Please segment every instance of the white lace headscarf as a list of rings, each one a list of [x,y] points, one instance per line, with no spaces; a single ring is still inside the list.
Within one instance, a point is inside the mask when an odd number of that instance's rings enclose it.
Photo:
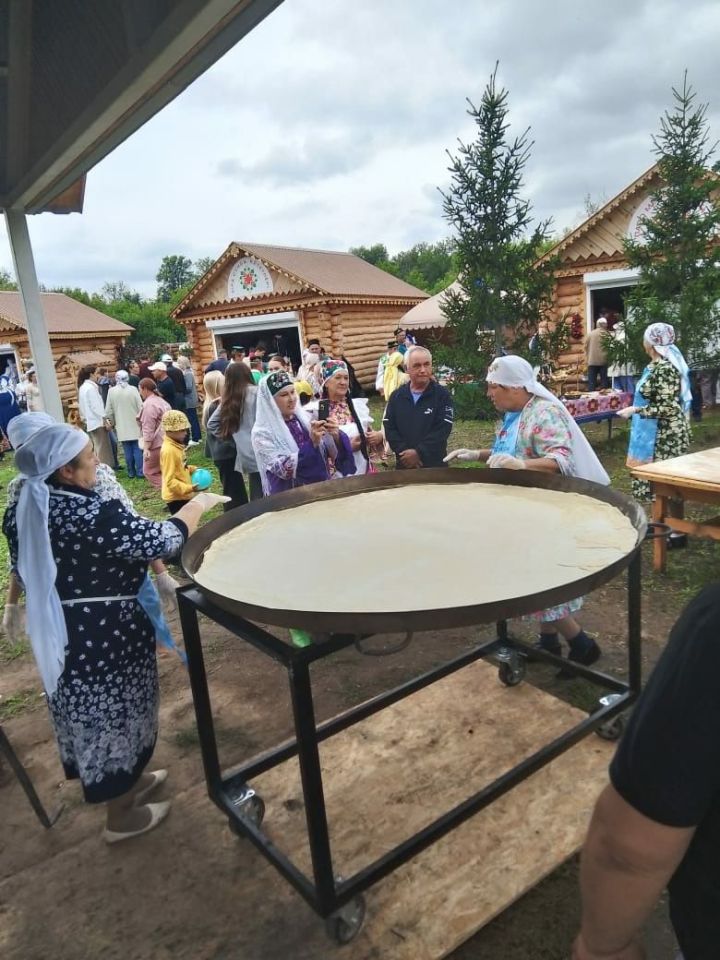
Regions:
[[[670,362],[677,369],[681,379],[681,403],[686,413],[690,410],[692,399],[689,368],[682,353],[675,344],[675,331],[672,325],[661,322],[657,322],[648,326],[644,332],[643,339],[645,344],[652,346],[659,355]]]
[[[275,394],[287,386],[293,386],[290,378],[285,372],[271,373],[258,384],[255,423],[252,430],[252,443],[260,473],[264,495],[271,495],[267,476],[268,472],[280,475],[295,476],[299,457],[298,447],[275,401]],[[294,415],[309,434],[310,430],[310,421],[297,399],[297,394]]]
[[[53,555],[48,526],[50,492],[46,481],[53,473],[76,457],[90,442],[87,434],[66,424],[55,423],[39,429],[22,444],[15,454],[15,462],[24,479],[17,505],[16,520],[18,540],[18,572],[26,591],[26,613],[27,631],[45,690],[50,697],[64,668],[67,631],[61,603],[55,586],[57,569]]]
[[[129,375],[127,371],[123,370],[118,370],[115,374],[116,385],[125,388],[129,385]]]
[[[537,381],[533,369],[527,361],[518,356],[504,356],[495,359],[489,366],[486,382],[506,387],[521,387],[531,394],[552,403],[563,411],[564,417],[571,435],[572,449],[576,477],[605,485],[610,484],[610,479],[586,437],[558,398]]]

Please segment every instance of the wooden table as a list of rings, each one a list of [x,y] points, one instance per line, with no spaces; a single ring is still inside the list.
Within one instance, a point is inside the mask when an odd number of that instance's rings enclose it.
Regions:
[[[691,502],[720,505],[720,446],[691,454],[647,464],[633,469],[632,473],[636,478],[650,482],[655,498],[652,507],[652,521],[666,524],[675,531],[720,541],[720,517],[715,517],[699,522],[684,519],[684,503]],[[665,536],[654,539],[654,570],[663,572],[666,566],[667,542]],[[672,507],[669,501],[677,501]],[[670,511],[679,515],[672,516]]]

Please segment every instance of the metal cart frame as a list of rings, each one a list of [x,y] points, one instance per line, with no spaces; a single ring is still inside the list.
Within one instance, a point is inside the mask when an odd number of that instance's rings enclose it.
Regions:
[[[309,647],[295,648],[237,612],[248,608],[210,593],[190,584],[177,592],[207,789],[211,799],[226,815],[232,831],[249,839],[326,922],[329,934],[340,943],[350,941],[360,929],[364,916],[364,891],[594,731],[611,740],[622,732],[622,714],[637,698],[641,689],[641,544],[646,532],[646,518],[636,503],[612,491],[584,482],[537,474],[532,478],[509,471],[493,471],[491,479],[468,478],[460,482],[503,482],[513,485],[544,487],[586,493],[619,507],[633,521],[639,540],[631,552],[606,569],[560,589],[516,601],[454,611],[425,612],[421,621],[415,614],[382,615],[383,632],[419,628],[427,629],[497,623],[497,640],[481,642],[459,656],[323,723],[316,722],[310,674],[310,664],[353,645],[362,630],[379,632],[377,615],[306,614],[299,624],[298,615],[267,611],[276,623],[291,620],[297,626],[326,630],[334,619],[345,633],[326,633]],[[558,665],[611,692],[588,717],[350,877],[337,877],[333,865],[318,745],[326,739],[481,658],[493,655],[499,661],[499,680],[512,687],[524,678],[526,658]],[[285,667],[288,677],[295,731],[295,739],[224,772],[220,765],[198,619],[201,613]],[[627,567],[628,678],[626,682],[539,650],[508,635],[507,618],[573,598],[610,580]],[[261,831],[264,804],[246,783],[296,755],[299,761],[313,878],[307,876]],[[199,567],[204,550],[219,534],[260,513],[353,492],[398,485],[397,475],[389,474],[300,489],[229,513],[202,528],[187,544],[182,560],[190,575]],[[456,475],[481,471],[430,471],[409,473],[410,482],[457,482]]]

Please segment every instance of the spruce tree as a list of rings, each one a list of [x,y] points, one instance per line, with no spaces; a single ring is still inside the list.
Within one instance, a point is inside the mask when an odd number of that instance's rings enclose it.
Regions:
[[[522,197],[524,169],[533,147],[528,130],[513,139],[509,138],[508,91],[496,86],[497,64],[477,108],[468,98],[468,113],[477,127],[475,140],[467,144],[460,141],[455,157],[449,151],[451,181],[447,192],[442,191],[444,216],[454,230],[453,241],[461,291],[446,294],[443,307],[453,344],[441,351],[441,360],[454,368],[457,377],[482,379],[489,361],[504,348],[523,353],[542,320],[548,316],[551,303],[556,260],[550,260],[536,266],[539,249],[549,236],[549,220],[532,226],[531,203]]]
[[[652,194],[651,214],[640,221],[641,237],[624,241],[629,266],[639,268],[641,278],[627,298],[626,343],[631,359],[644,364],[648,359],[642,352],[642,336],[647,324],[666,321],[675,327],[677,343],[691,367],[717,363],[720,352],[720,279],[718,242],[720,235],[720,206],[717,202],[720,178],[710,165],[717,145],[711,144],[706,104],[699,104],[685,74],[681,91],[673,88],[674,108],[661,118],[659,135],[653,137],[654,151],[657,155],[660,184]]]

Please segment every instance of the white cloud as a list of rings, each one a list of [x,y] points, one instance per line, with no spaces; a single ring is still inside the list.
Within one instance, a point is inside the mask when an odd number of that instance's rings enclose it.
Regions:
[[[392,250],[448,235],[436,186],[448,183],[446,150],[474,136],[464,98],[477,102],[497,59],[499,82],[509,89],[512,131],[530,126],[535,145],[525,178],[537,218],[552,216],[558,230],[578,219],[585,195],[612,197],[653,162],[651,137],[686,67],[701,102],[715,96],[720,9],[714,0],[607,0],[601,5],[580,4],[575,0],[483,0],[452,0],[444,5],[432,0],[293,0],[283,5],[182,95],[90,173],[83,216],[30,218],[39,277],[47,284],[99,288],[105,280],[123,280],[151,296],[157,268],[164,254],[218,255],[232,239],[340,249],[382,241]],[[710,120],[717,136],[720,105],[711,103]],[[0,265],[10,265],[10,254],[1,238]]]

